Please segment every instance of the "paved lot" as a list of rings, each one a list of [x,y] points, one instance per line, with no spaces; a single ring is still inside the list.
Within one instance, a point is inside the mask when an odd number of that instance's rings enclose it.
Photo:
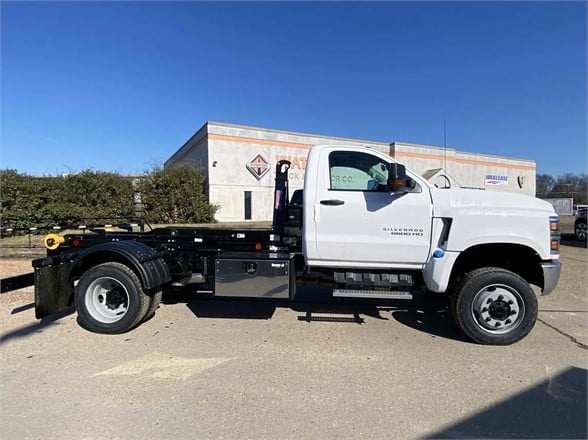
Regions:
[[[540,300],[540,320],[529,337],[508,348],[479,346],[466,341],[456,329],[443,301],[391,302],[382,307],[366,302],[329,302],[324,291],[303,291],[303,301],[295,303],[219,300],[167,295],[154,318],[128,334],[113,336],[92,334],[79,327],[71,311],[39,322],[34,318],[31,289],[0,295],[1,362],[0,367],[0,435],[1,439],[155,438],[446,438],[450,437],[551,438],[587,438],[586,424],[588,320],[588,256],[585,248],[570,240],[562,249],[563,273],[557,292]],[[0,262],[15,271],[19,262]],[[319,300],[307,301],[316,292]]]

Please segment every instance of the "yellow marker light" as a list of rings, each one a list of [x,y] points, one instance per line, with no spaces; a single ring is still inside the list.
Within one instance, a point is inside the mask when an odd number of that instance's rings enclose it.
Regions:
[[[50,233],[44,237],[44,244],[48,250],[54,250],[58,248],[61,244],[65,242],[64,238],[54,233]]]
[[[559,250],[559,240],[551,240],[551,249],[552,251],[556,251]]]

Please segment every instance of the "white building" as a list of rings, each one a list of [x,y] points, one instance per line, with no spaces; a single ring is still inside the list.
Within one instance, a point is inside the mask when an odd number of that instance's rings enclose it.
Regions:
[[[422,175],[438,186],[462,186],[514,192],[535,195],[536,163],[530,160],[463,152],[454,149],[397,142],[389,143],[309,134],[212,122],[207,122],[174,154],[165,163],[165,167],[178,163],[188,163],[202,167],[208,174],[208,195],[210,203],[219,206],[216,216],[218,221],[268,220],[272,218],[274,180],[276,162],[282,159],[290,160],[292,164],[289,174],[291,192],[303,186],[306,157],[311,146],[319,144],[356,145],[366,146],[386,153],[413,171]]]

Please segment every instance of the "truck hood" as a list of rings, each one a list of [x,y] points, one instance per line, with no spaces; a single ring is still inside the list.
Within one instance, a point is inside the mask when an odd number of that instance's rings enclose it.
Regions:
[[[545,260],[552,258],[550,248],[549,217],[557,216],[551,204],[530,196],[507,192],[466,189],[443,189],[431,188],[431,194],[433,205],[433,217],[451,218],[451,228],[447,245],[447,250],[462,251],[471,247],[488,243],[507,243],[521,245],[531,248]]]
[[[475,211],[482,214],[486,212],[489,214],[493,214],[499,211],[509,214],[533,214],[556,215],[552,205],[540,199],[526,195],[500,191],[492,191],[473,189],[454,188],[450,189],[444,189],[432,188],[431,193],[434,209],[434,217],[440,217],[451,216],[458,212],[462,213],[465,211]]]

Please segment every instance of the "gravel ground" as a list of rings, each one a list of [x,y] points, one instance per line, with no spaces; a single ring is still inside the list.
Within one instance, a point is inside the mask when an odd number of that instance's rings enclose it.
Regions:
[[[6,258],[0,260],[0,278],[8,277],[26,273],[32,271],[31,260],[30,258]]]

